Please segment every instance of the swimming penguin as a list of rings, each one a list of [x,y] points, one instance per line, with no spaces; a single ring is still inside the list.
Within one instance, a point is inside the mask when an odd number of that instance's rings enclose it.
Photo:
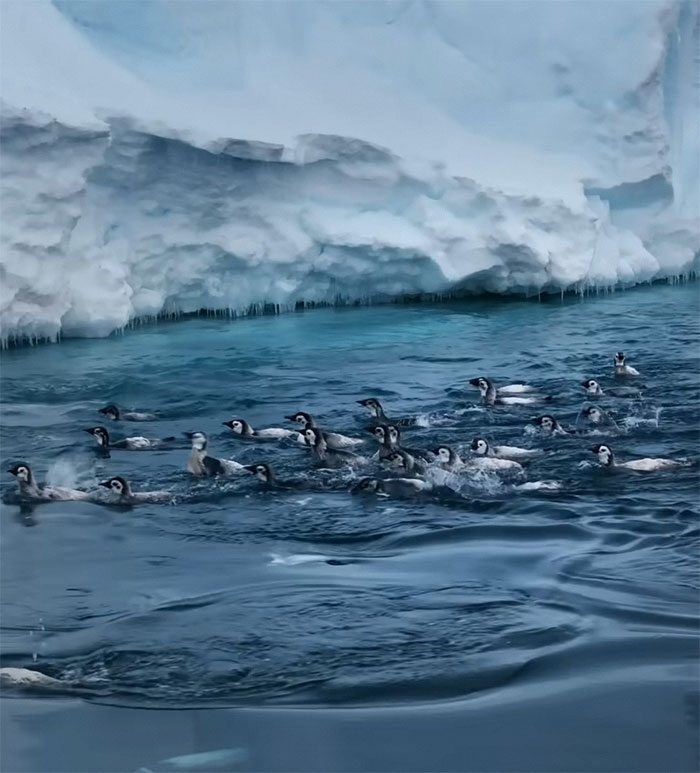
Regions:
[[[380,460],[384,459],[392,452],[398,450],[402,450],[414,457],[426,461],[432,461],[433,455],[429,452],[420,449],[404,447],[401,442],[401,434],[399,428],[394,425],[387,425],[381,424],[369,429],[381,445],[377,455]]]
[[[606,445],[595,445],[590,450],[597,455],[599,463],[606,469],[617,469],[647,472],[662,470],[666,470],[683,466],[688,466],[688,462],[662,458],[647,458],[639,459],[627,462],[617,462],[614,456],[612,449]]]
[[[0,686],[5,687],[42,688],[54,688],[65,687],[65,683],[59,680],[34,670],[22,668],[8,667],[4,667],[0,669]]]
[[[222,423],[231,429],[236,434],[242,437],[263,440],[271,440],[290,439],[296,442],[305,443],[305,439],[303,435],[297,431],[280,428],[268,428],[256,430],[246,421],[239,418],[228,421]]]
[[[413,456],[401,448],[392,451],[381,460],[391,468],[401,472],[404,477],[412,477],[421,476],[425,474],[427,470],[427,466],[424,461]]]
[[[74,489],[37,484],[33,472],[27,463],[19,463],[9,468],[8,472],[16,477],[19,485],[19,493],[23,497],[41,501],[62,501],[85,500],[92,498],[93,493]]]
[[[639,371],[635,368],[626,364],[626,359],[624,353],[619,352],[615,354],[614,360],[615,374],[617,376],[638,376],[640,375]]]
[[[532,405],[540,403],[547,400],[551,400],[551,397],[527,396],[510,396],[506,394],[499,395],[495,385],[490,379],[483,377],[479,377],[469,380],[471,384],[479,389],[483,403],[487,405]]]
[[[614,397],[623,397],[636,398],[641,396],[640,390],[630,387],[626,387],[609,388],[604,391],[598,382],[594,379],[588,379],[580,383],[588,396],[603,396],[608,395]]]
[[[167,491],[159,491],[133,492],[129,483],[126,479],[120,476],[116,476],[100,483],[99,485],[109,490],[109,503],[118,504],[157,503],[172,501],[172,494]]]
[[[473,386],[480,388],[478,381],[483,378],[494,386],[497,395],[506,396],[512,396],[536,391],[535,387],[529,385],[516,383],[497,387],[492,380],[485,377],[478,377],[470,379],[469,383]]]
[[[481,456],[470,459],[469,463],[462,460],[455,450],[448,446],[439,446],[435,451],[438,463],[445,469],[452,472],[479,471],[507,472],[520,473],[524,472],[522,465],[515,461],[511,460],[492,457]]]
[[[387,417],[381,404],[377,398],[368,398],[366,399],[358,400],[357,403],[367,408],[370,412],[371,416],[375,423],[387,424],[406,427],[415,424],[415,419],[408,418],[392,419]]]
[[[391,496],[405,497],[432,490],[434,487],[432,483],[419,478],[390,478],[386,479],[370,478],[362,478],[351,490],[353,494],[373,494],[386,497]]]
[[[152,421],[157,419],[156,415],[152,413],[142,412],[124,412],[119,409],[119,407],[113,404],[110,404],[99,410],[99,413],[114,421]]]
[[[581,411],[581,415],[584,419],[592,424],[599,426],[611,424],[617,426],[615,422],[609,414],[601,409],[597,406],[591,405],[592,406],[587,406]]]
[[[281,481],[277,479],[273,469],[267,463],[257,463],[250,465],[246,465],[245,469],[252,473],[261,484],[266,488],[289,490],[307,489],[311,487],[310,481],[302,480]]]
[[[527,449],[518,447],[506,446],[491,446],[486,439],[478,437],[472,440],[471,449],[477,456],[515,460],[528,458],[542,453],[539,449]]]
[[[245,466],[233,460],[221,459],[209,456],[207,452],[208,440],[206,435],[201,432],[189,432],[184,434],[191,439],[192,446],[187,465],[187,471],[194,475],[207,477],[216,476],[229,476],[239,474],[245,470]]]
[[[322,430],[323,436],[329,449],[341,450],[358,447],[364,445],[364,440],[358,438],[354,438],[337,433]],[[311,415],[305,412],[299,412],[285,417],[291,421],[302,425],[304,429],[309,428],[318,428],[316,421]]]
[[[99,448],[106,450],[113,449],[132,450],[136,451],[147,450],[153,450],[161,448],[171,442],[175,441],[175,437],[171,437],[160,440],[153,440],[140,436],[128,437],[116,441],[112,440],[106,428],[102,427],[94,427],[83,430],[94,436]]]
[[[561,425],[557,419],[550,415],[544,415],[535,418],[532,420],[535,424],[543,433],[550,434],[564,435],[569,434]]]
[[[307,426],[303,433],[305,437],[307,445],[311,448],[314,459],[319,466],[328,467],[355,466],[363,464],[368,460],[345,450],[330,448],[322,431],[316,427],[311,427]]]

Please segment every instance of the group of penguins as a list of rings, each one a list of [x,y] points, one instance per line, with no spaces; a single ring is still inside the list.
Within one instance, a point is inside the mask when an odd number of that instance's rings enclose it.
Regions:
[[[368,441],[321,429],[310,413],[300,412],[287,416],[299,429],[270,428],[256,429],[240,417],[223,422],[236,436],[253,441],[290,441],[304,446],[315,466],[322,468],[362,468],[375,461],[385,472],[373,477],[363,477],[351,487],[353,492],[384,496],[405,496],[434,489],[438,480],[434,473],[439,469],[461,476],[484,472],[510,476],[522,475],[527,458],[540,454],[542,450],[504,445],[493,446],[482,436],[471,441],[469,458],[462,458],[453,447],[443,444],[427,451],[404,446],[401,430],[415,425],[416,419],[388,417],[378,398],[367,398],[356,401],[369,411],[372,420],[368,429],[377,445],[370,457],[358,453]],[[121,476],[114,476],[100,483],[97,489],[89,491],[38,484],[28,463],[19,462],[8,470],[18,481],[20,497],[25,500],[40,501],[88,500],[111,504],[127,505],[173,501],[173,493],[168,491],[134,491],[129,481]],[[268,463],[242,464],[232,459],[217,458],[209,454],[207,435],[198,431],[185,434],[192,443],[186,471],[197,477],[231,477],[250,473],[266,488],[287,490],[315,488],[315,482],[308,479],[281,481]],[[468,382],[479,390],[484,406],[507,405],[531,406],[545,403],[552,398],[535,393],[535,388],[525,384],[513,384],[499,387],[488,377],[475,377]],[[139,451],[176,447],[177,439],[173,437],[157,440],[136,436],[114,440],[105,426],[97,426],[84,430],[92,435],[101,451],[116,449]],[[618,461],[609,445],[597,444],[590,449],[604,468],[645,472],[668,469],[686,464],[685,460],[646,458],[623,462]],[[587,397],[639,398],[639,390],[628,385],[604,390],[594,378],[581,382]],[[113,422],[154,421],[156,414],[123,411],[111,403],[98,412]],[[552,436],[577,433],[577,427],[565,429],[553,415],[545,414],[532,420],[541,433]],[[614,422],[606,411],[596,405],[589,405],[581,411],[583,418],[592,426]],[[615,375],[623,378],[640,376],[639,371],[627,364],[624,353],[618,352],[614,358]],[[521,484],[522,488],[557,488],[555,480]]]

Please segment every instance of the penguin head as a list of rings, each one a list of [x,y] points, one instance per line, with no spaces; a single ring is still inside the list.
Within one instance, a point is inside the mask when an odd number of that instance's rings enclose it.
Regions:
[[[315,427],[315,421],[311,415],[305,412],[298,412],[294,414],[284,417],[296,423],[311,427]]]
[[[223,422],[224,425],[229,427],[233,432],[240,435],[249,434],[251,433],[251,429],[249,424],[245,421],[241,419],[233,419],[229,421]]]
[[[445,464],[454,463],[456,455],[453,449],[447,446],[442,445],[436,448],[434,452],[437,457],[437,459],[440,463]]]
[[[396,446],[400,445],[400,431],[397,426],[392,425],[388,425],[388,437],[389,441],[392,445]]]
[[[624,366],[625,364],[625,356],[623,352],[617,352],[615,355],[614,361],[616,366]]]
[[[252,473],[259,481],[266,483],[270,483],[274,477],[271,469],[267,463],[257,463],[250,465],[246,465],[245,469]]]
[[[587,419],[593,423],[602,423],[604,419],[603,413],[598,407],[594,406],[588,406],[583,410],[582,415]]]
[[[306,444],[312,448],[321,446],[324,442],[322,432],[318,428],[307,426],[303,432]]]
[[[377,418],[382,415],[383,409],[379,401],[375,398],[367,398],[369,399],[358,400],[357,402],[368,409],[373,417]]]
[[[602,390],[598,382],[594,379],[588,379],[581,382],[583,387],[587,393],[592,394],[597,394],[603,391]]]
[[[92,434],[95,438],[99,446],[103,448],[109,446],[109,434],[107,430],[103,427],[94,427],[85,429],[84,431]]]
[[[33,475],[31,469],[28,464],[21,462],[8,468],[8,472],[16,477],[20,482],[30,484],[33,479]]]
[[[395,451],[385,457],[384,461],[392,468],[407,471],[411,467],[408,456],[405,452],[399,451]]]
[[[482,396],[485,396],[491,385],[490,380],[486,378],[482,377],[478,377],[470,380],[470,384],[478,388]]]
[[[533,419],[534,423],[537,424],[540,429],[546,432],[552,432],[556,429],[557,425],[556,419],[550,415],[544,415]]]
[[[382,424],[374,427],[370,430],[380,444],[385,444],[387,440],[388,436],[388,429],[387,425]]]
[[[122,476],[116,476],[100,483],[99,485],[108,489],[118,495],[122,496],[130,494],[130,488],[128,482]]]
[[[474,438],[471,444],[471,450],[478,455],[485,456],[488,454],[489,449],[489,445],[487,441],[483,438]]]
[[[193,449],[199,451],[205,451],[207,447],[207,437],[205,433],[198,431],[193,432],[188,432],[184,433],[186,437],[190,438]]]
[[[606,466],[612,465],[613,461],[613,453],[611,448],[606,445],[602,444],[591,447],[590,451],[596,454],[601,465]]]
[[[362,478],[352,489],[352,494],[371,493],[376,493],[381,491],[381,481],[375,478]]]
[[[113,404],[110,404],[99,410],[99,412],[112,420],[118,420],[120,417],[120,412],[117,406]]]

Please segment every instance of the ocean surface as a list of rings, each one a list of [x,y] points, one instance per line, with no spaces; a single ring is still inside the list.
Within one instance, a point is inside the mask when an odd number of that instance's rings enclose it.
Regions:
[[[698,760],[698,554],[699,285],[648,287],[622,293],[525,301],[485,299],[440,304],[318,310],[240,320],[195,319],[134,329],[106,340],[78,340],[2,353],[1,665],[36,669],[60,680],[66,687],[43,693],[4,691],[1,768],[10,771],[228,770],[243,771],[697,770]],[[379,470],[372,461],[361,471],[314,469],[308,452],[294,443],[241,441],[221,423],[240,416],[256,427],[293,427],[284,415],[305,409],[326,429],[369,439],[361,454],[374,454],[366,411],[355,401],[378,397],[390,416],[416,418],[417,425],[403,431],[404,445],[428,449],[445,442],[467,452],[472,437],[540,449],[520,478],[444,476],[433,491],[402,499],[350,494],[357,477]],[[20,505],[8,466],[26,460],[42,482],[91,488],[114,474],[128,478],[135,490],[169,489],[172,502],[119,509],[85,501]],[[184,431],[206,431],[212,456],[273,464],[280,478],[323,482],[324,490],[265,491],[249,474],[225,480],[195,479],[184,470],[189,452]],[[499,383],[528,382],[553,399],[543,406],[483,406],[468,379],[484,374]],[[605,441],[621,460],[650,456],[686,458],[690,466],[648,474],[602,471],[589,448]],[[166,450],[99,454],[86,428],[103,424],[114,434],[178,438]],[[639,385],[640,399],[597,398],[612,420],[596,432],[581,419],[584,377],[608,387]],[[97,410],[109,402],[157,413],[158,421],[107,423]],[[577,433],[552,439],[533,432],[532,416],[550,412]],[[621,349],[642,374],[636,379],[615,379],[612,355]],[[518,483],[558,481],[556,490],[521,490]]]

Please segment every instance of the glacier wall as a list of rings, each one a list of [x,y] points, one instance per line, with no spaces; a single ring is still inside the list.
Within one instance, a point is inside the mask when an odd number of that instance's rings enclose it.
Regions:
[[[530,293],[618,286],[697,272],[699,233],[699,11],[694,2],[507,0],[498,3],[405,0],[288,3],[86,0],[5,0],[0,6],[0,92],[2,107],[0,174],[0,333],[3,340],[56,338],[60,335],[104,336],[135,319],[205,309],[241,313],[261,307],[292,308],[297,304],[377,300],[409,294],[475,292]]]

